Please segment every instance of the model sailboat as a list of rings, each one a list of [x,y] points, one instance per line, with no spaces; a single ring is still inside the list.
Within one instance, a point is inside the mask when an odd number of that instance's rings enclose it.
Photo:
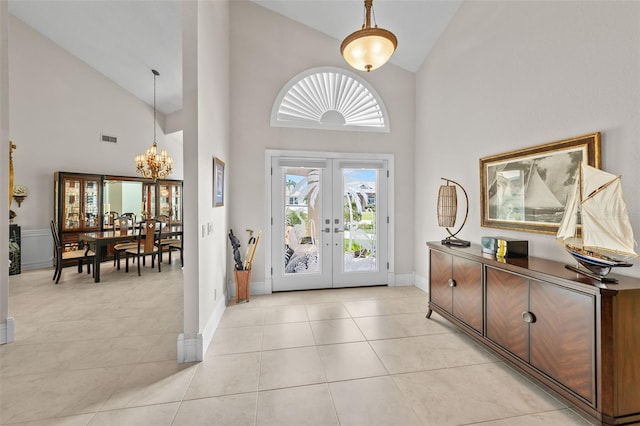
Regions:
[[[623,196],[620,177],[581,163],[579,170],[579,176],[569,197],[557,235],[558,240],[562,242],[567,250],[584,268],[568,266],[568,268],[604,282],[618,282],[613,278],[605,277],[613,267],[631,267],[630,260],[639,255],[634,250],[635,242],[626,205]],[[578,236],[578,226],[581,222],[581,237]]]

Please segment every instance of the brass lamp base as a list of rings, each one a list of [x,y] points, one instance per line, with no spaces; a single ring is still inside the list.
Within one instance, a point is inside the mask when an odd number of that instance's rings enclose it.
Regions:
[[[456,246],[461,247],[468,247],[471,245],[470,241],[463,240],[453,237],[448,237],[442,240],[441,239],[441,244],[444,245]]]

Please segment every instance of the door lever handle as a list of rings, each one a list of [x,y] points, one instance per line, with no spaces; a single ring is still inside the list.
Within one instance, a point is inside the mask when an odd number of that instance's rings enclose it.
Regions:
[[[344,230],[340,229],[337,227],[335,228],[334,229],[334,233],[337,233],[344,232]]]
[[[331,232],[330,228],[326,227],[328,228],[324,228],[322,231],[322,232],[329,233]]]

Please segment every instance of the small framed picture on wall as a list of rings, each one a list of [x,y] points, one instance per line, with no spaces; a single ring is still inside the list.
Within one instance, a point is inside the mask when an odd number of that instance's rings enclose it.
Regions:
[[[224,205],[224,175],[225,163],[216,157],[213,157],[213,207],[218,207]]]

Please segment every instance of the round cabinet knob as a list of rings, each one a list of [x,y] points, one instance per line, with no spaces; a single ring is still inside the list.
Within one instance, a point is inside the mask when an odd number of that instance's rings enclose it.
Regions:
[[[451,287],[455,287],[456,285],[456,284],[455,280],[451,279],[448,280],[448,285]]]
[[[522,317],[524,321],[525,322],[530,324],[531,323],[535,322],[535,317],[531,312],[525,311],[523,312],[522,313]]]

